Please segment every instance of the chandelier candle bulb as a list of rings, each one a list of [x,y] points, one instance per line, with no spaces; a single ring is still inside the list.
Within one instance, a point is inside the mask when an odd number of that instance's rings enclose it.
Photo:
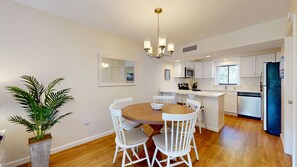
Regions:
[[[145,39],[144,42],[144,49],[147,49],[151,48],[151,43],[150,39]]]
[[[174,50],[174,44],[173,43],[169,43],[167,47],[168,49],[167,48],[168,52],[173,52]]]
[[[166,37],[164,36],[160,36],[159,39],[159,47],[166,47]]]

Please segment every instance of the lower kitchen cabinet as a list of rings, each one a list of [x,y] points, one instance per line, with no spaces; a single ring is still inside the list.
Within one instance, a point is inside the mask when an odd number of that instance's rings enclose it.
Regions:
[[[225,114],[236,115],[237,117],[237,92],[225,92],[224,99],[224,110]]]

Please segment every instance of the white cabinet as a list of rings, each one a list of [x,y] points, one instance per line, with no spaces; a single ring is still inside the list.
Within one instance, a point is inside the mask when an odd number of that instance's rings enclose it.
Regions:
[[[6,130],[0,130],[0,135],[2,136],[2,140],[0,140],[0,167],[4,167],[5,165],[5,148],[4,143]]]
[[[192,62],[187,61],[189,62],[175,62],[174,71],[174,77],[185,77],[185,68],[190,68],[194,69],[194,63]]]
[[[250,56],[248,57],[241,57],[240,60],[240,77],[254,77],[255,75],[255,56]]]
[[[174,68],[174,77],[184,77],[185,76],[185,72],[183,71],[186,69],[182,68],[182,63],[180,62],[176,62]]]
[[[209,61],[207,62],[203,62],[203,77],[206,78],[213,78],[214,76],[214,71],[213,67],[214,69],[213,62],[214,61]]]
[[[273,54],[267,54],[265,55],[260,55],[256,56],[256,61],[255,72],[255,76],[260,76],[263,71],[264,63],[265,62],[275,62],[275,55]]]
[[[195,62],[195,78],[203,78],[203,63],[201,62]]]
[[[224,110],[226,114],[237,115],[237,92],[225,92],[224,99]]]
[[[261,72],[263,72],[263,63],[266,62],[273,62],[275,61],[275,57],[274,54],[264,54],[266,55],[261,55],[245,57],[241,57],[240,60],[240,77],[257,77],[261,75]]]
[[[207,62],[195,62],[195,78],[213,78],[214,76],[214,70],[213,61],[209,61]]]

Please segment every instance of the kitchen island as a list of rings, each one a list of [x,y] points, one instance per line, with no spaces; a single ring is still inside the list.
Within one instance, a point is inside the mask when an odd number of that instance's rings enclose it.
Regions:
[[[212,131],[218,132],[223,128],[224,124],[224,97],[225,93],[219,92],[202,91],[182,90],[178,90],[160,89],[160,94],[165,95],[171,95],[175,94],[177,99],[179,99],[183,102],[185,102],[185,99],[189,97],[189,95],[194,95],[195,99],[196,100],[200,102],[204,106],[205,110],[206,127],[205,128],[205,123],[202,122],[202,127]]]

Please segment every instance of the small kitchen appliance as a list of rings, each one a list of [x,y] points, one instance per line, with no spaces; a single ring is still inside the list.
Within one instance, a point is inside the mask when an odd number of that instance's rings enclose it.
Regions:
[[[192,90],[195,91],[202,91],[199,89],[197,89],[197,82],[195,82],[192,87]]]
[[[178,83],[178,89],[181,90],[189,90],[189,84],[187,83]]]
[[[194,69],[185,67],[185,78],[189,78],[194,77]]]

